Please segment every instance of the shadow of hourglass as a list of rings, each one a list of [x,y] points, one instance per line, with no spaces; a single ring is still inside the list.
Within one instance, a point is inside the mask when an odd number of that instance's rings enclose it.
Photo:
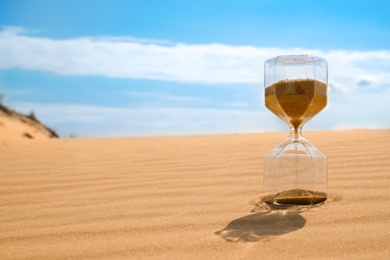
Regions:
[[[278,236],[304,228],[306,221],[300,214],[293,212],[261,212],[252,214],[233,220],[224,228],[214,233],[229,242],[256,242],[262,240],[266,241]]]

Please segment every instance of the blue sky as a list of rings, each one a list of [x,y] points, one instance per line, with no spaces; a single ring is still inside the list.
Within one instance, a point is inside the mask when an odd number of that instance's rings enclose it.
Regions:
[[[263,64],[266,59],[285,54],[313,54],[327,59],[329,64],[329,106],[306,125],[306,129],[390,128],[390,22],[388,1],[311,1],[184,1],[118,1],[94,1],[2,0],[0,5],[0,93],[4,94],[3,102],[12,108],[26,113],[33,111],[42,121],[62,135],[95,136],[125,136],[236,133],[275,131],[286,131],[287,126],[265,108],[263,94]]]

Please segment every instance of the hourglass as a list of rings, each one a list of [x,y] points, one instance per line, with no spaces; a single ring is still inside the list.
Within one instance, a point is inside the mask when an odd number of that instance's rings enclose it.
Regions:
[[[322,58],[309,55],[284,55],[266,61],[264,70],[265,104],[268,109],[290,126],[290,136],[269,152],[265,157],[263,187],[264,195],[263,199],[268,205],[273,206],[313,205],[325,201],[327,197],[327,157],[302,136],[302,126],[327,106],[327,62]]]

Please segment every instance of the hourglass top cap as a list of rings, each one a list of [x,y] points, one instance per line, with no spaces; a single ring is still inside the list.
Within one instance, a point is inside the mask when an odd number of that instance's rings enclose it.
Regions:
[[[266,61],[265,63],[271,66],[282,65],[280,66],[287,65],[311,65],[309,64],[315,65],[317,64],[321,66],[327,65],[327,64],[326,60],[320,57],[312,55],[302,54],[300,55],[283,55],[275,57]]]

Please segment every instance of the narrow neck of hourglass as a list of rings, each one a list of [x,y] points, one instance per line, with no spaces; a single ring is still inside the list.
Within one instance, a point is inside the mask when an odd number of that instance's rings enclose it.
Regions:
[[[290,136],[292,137],[293,141],[298,141],[299,139],[302,135],[302,126],[301,126],[297,128],[291,127],[290,128]]]

